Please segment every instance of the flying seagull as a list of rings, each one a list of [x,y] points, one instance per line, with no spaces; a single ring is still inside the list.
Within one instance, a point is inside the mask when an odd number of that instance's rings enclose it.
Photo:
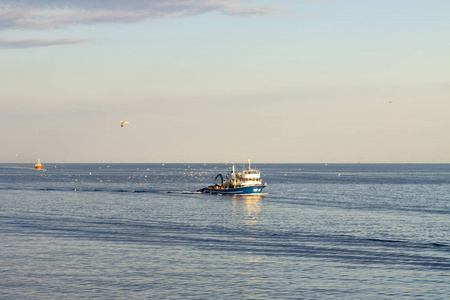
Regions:
[[[130,122],[124,121],[120,121],[121,128],[122,127],[126,124]]]

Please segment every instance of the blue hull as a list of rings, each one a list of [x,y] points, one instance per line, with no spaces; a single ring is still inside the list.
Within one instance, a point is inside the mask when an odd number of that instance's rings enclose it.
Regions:
[[[226,195],[224,194],[235,195],[243,195],[260,194],[265,186],[264,185],[261,185],[257,186],[250,186],[233,188],[229,188],[217,189],[213,187],[209,187],[199,190],[199,192],[213,194],[221,194]]]

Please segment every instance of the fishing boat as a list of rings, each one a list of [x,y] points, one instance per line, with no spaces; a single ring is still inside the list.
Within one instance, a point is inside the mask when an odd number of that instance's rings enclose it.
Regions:
[[[40,163],[40,159],[38,159],[38,161],[35,165],[35,169],[38,170],[42,170],[42,164]]]
[[[248,169],[243,168],[242,172],[235,172],[235,166],[232,167],[231,173],[226,175],[225,178],[222,174],[218,174],[215,178],[214,185],[209,186],[201,189],[196,192],[214,194],[245,195],[260,194],[267,184],[262,182],[261,175],[260,171],[252,169],[250,164],[251,162],[249,159],[248,164]]]

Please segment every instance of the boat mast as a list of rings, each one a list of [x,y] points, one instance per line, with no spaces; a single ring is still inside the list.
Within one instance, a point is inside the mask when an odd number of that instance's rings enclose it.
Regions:
[[[232,172],[233,185],[236,186],[236,177],[235,170],[235,166],[233,163]]]

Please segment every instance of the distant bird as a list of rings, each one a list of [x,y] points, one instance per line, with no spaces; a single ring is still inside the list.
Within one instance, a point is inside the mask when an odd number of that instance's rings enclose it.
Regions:
[[[120,121],[121,128],[122,126],[123,128],[125,124],[130,123],[126,121]]]
[[[392,103],[393,103],[393,100],[390,100],[387,102]]]

